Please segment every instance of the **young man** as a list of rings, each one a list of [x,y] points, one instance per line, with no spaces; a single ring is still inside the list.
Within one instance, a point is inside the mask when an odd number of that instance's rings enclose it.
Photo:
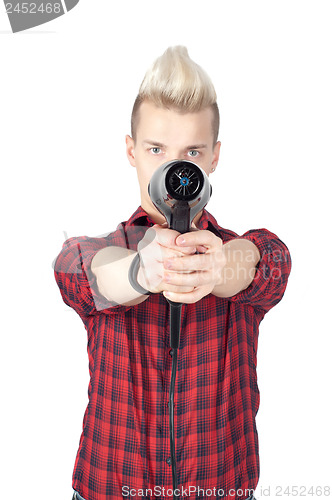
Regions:
[[[183,235],[168,228],[163,217],[150,201],[147,188],[152,175],[159,166],[170,160],[183,159],[194,161],[209,176],[217,167],[220,148],[218,139],[219,115],[214,88],[207,74],[189,58],[186,47],[174,47],[168,49],[154,64],[145,76],[133,108],[131,137],[126,137],[127,157],[137,173],[142,203],[126,222],[122,222],[114,233],[102,238],[76,237],[67,239],[55,263],[55,276],[64,301],[80,315],[87,331],[90,375],[89,403],[84,416],[83,429],[73,475],[74,498],[89,500],[105,500],[125,498],[200,498],[205,495],[217,498],[251,499],[259,477],[258,443],[255,418],[259,405],[259,392],[256,379],[256,359],[259,324],[267,311],[280,301],[284,293],[291,267],[291,260],[287,247],[276,235],[265,229],[251,230],[240,237],[234,232],[220,227],[214,217],[205,208],[195,218],[192,231]],[[169,428],[168,401],[173,351],[169,348],[169,305],[165,297],[183,303],[174,408],[176,463],[178,491],[173,492]],[[138,252],[140,261],[135,288],[128,278],[128,271]]]

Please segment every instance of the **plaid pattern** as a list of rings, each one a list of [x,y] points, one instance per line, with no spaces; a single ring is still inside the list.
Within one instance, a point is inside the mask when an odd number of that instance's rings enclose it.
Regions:
[[[89,402],[84,415],[83,427],[73,473],[73,487],[87,500],[114,500],[124,498],[167,498],[166,490],[172,490],[172,474],[170,457],[168,400],[172,360],[169,344],[169,306],[162,294],[152,294],[143,303],[130,307],[108,301],[98,293],[94,276],[89,268],[93,257],[102,247],[114,245],[135,249],[147,228],[155,224],[140,206],[127,222],[120,223],[115,232],[101,238],[73,237],[65,241],[55,263],[55,277],[64,302],[78,313],[86,327],[90,377],[88,392]],[[231,490],[244,489],[243,495],[231,496],[234,500],[251,496],[245,489],[255,489],[259,478],[259,456],[255,418],[259,405],[259,392],[256,375],[256,357],[259,325],[266,312],[280,301],[284,293],[291,267],[289,250],[276,235],[265,229],[247,231],[242,237],[254,241],[262,256],[251,286],[227,300],[210,294],[194,304],[183,304],[175,393],[174,418],[178,481],[178,488],[200,487],[204,490],[216,488],[215,498],[222,498]],[[234,232],[221,228],[211,214],[204,210],[197,228],[211,230],[226,242],[239,236]],[[201,498],[202,494],[191,494],[189,498]],[[216,493],[223,488],[224,495]],[[150,489],[150,494],[141,495]]]

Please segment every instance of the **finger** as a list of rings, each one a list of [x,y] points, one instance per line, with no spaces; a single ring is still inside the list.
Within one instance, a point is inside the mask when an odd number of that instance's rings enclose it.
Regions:
[[[179,247],[176,243],[176,239],[181,233],[175,230],[167,228],[169,224],[165,223],[161,226],[155,225],[157,229],[156,238],[158,243],[163,246],[179,251]],[[189,254],[196,252],[196,246],[185,245],[181,251],[183,253]]]
[[[175,240],[179,233],[179,232],[172,230],[157,224],[147,229],[143,238],[150,242],[154,241],[154,240],[160,244],[165,245],[163,246],[175,245]]]
[[[183,286],[179,287],[179,286],[163,282],[162,286],[161,287],[162,291],[166,291],[174,293],[188,293],[193,291],[195,287],[193,286]]]
[[[163,247],[165,248],[164,255],[164,260],[175,258],[180,258],[184,256],[187,256],[196,254],[196,247],[186,247],[179,249],[179,247],[169,248],[167,248]]]
[[[177,293],[165,291],[163,293],[164,296],[169,299],[175,302],[186,303],[194,303],[201,299],[203,296],[203,294],[200,288],[195,288],[192,292],[186,293]]]
[[[199,253],[206,253],[208,249],[208,248],[204,246],[198,245],[196,248]],[[188,247],[183,247],[186,248]]]
[[[139,282],[143,287],[147,289],[152,290],[157,293],[167,290],[174,292],[179,292],[177,291],[185,292],[189,292],[193,290],[194,286],[192,285],[186,285],[185,283],[180,287],[176,284],[170,283],[165,281],[165,275],[164,273],[161,275],[155,265],[154,268],[144,267],[140,267],[139,273],[138,275],[140,280]]]
[[[175,246],[167,247],[162,245],[158,245],[158,250],[159,248],[163,256],[163,260],[165,260],[177,257],[181,257],[187,255],[192,255],[196,253],[196,247],[185,247],[181,248],[176,245]]]
[[[210,231],[206,230],[200,230],[196,231],[193,231],[179,235],[176,239],[176,244],[181,247],[202,245],[209,248],[215,244],[217,236]]]
[[[155,261],[162,265],[162,270],[164,267],[164,261],[171,260],[176,258],[180,258],[186,255],[193,255],[197,252],[195,248],[187,247],[186,253],[168,248],[164,247],[158,245],[156,248],[151,248],[151,251],[147,252],[148,251],[143,252],[144,267],[152,266]]]
[[[211,281],[211,273],[207,271],[197,271],[189,273],[181,272],[183,273],[169,272],[165,273],[164,281],[166,283],[180,288],[173,291],[182,292],[181,288],[185,286],[192,287],[192,288],[201,286],[205,285]]]
[[[165,226],[156,224],[145,232],[143,239],[139,242],[138,246],[140,250],[149,244],[153,242],[166,248],[170,248],[174,250],[179,251],[185,254],[190,254],[196,252],[196,246],[185,246],[181,249],[176,243],[176,239],[180,234],[179,232],[174,230],[167,227],[167,223],[165,223]]]
[[[148,289],[154,293],[160,293],[165,291],[175,293],[181,292],[182,293],[189,293],[193,291],[194,287],[190,286],[184,286],[180,288],[177,286],[172,285],[161,282],[162,283],[154,284],[154,285],[149,283]]]
[[[179,232],[174,230],[167,227],[160,226],[156,224],[156,225],[152,227],[147,231],[152,231],[154,232],[154,236],[156,239],[157,243],[165,247],[170,248],[176,249],[176,247],[179,251],[178,245],[176,243],[176,239],[180,234]]]
[[[157,245],[150,248],[147,247],[140,252],[140,266],[144,271],[145,277],[149,282],[155,286],[159,286],[160,282],[164,279],[165,272],[164,263],[165,260],[169,260],[173,261],[174,258],[179,258],[185,255],[181,252],[177,252]]]
[[[206,270],[212,267],[214,255],[212,254],[195,254],[193,255],[180,257],[176,257],[164,260],[164,267],[166,270],[181,271],[187,271]]]

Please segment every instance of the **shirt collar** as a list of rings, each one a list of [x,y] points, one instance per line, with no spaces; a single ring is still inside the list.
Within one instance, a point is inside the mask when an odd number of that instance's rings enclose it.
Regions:
[[[126,226],[131,225],[153,226],[155,223],[140,205],[137,209],[127,221]],[[198,223],[197,228],[201,230],[209,230],[219,233],[219,226],[215,218],[204,208],[200,219]]]

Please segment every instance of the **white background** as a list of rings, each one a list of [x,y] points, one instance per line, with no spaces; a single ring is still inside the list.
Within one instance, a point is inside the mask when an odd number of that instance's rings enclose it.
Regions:
[[[132,1],[120,2],[83,0],[68,14],[29,31],[12,34],[3,6],[0,17],[1,76],[0,80],[1,202],[1,461],[1,499],[72,499],[71,478],[87,400],[88,374],[86,331],[78,315],[63,303],[53,275],[52,263],[66,237],[83,235],[96,236],[114,231],[119,222],[126,220],[140,204],[137,175],[126,159],[124,136],[130,132],[130,112],[145,70],[169,45],[186,44],[191,57],[208,71],[216,87],[221,115],[220,139],[222,146],[219,166],[211,178],[214,193],[207,207],[221,225],[240,234],[255,228],[266,228],[277,234],[290,248],[293,266],[284,299],[267,314],[261,325],[258,354],[258,381],[262,399],[257,418],[260,448],[261,472],[256,498],[278,499],[276,487],[303,486],[306,498],[319,498],[308,493],[311,486],[331,486],[331,290],[331,155],[332,78],[331,59],[332,35],[332,5],[330,1],[261,0],[229,1]]]

